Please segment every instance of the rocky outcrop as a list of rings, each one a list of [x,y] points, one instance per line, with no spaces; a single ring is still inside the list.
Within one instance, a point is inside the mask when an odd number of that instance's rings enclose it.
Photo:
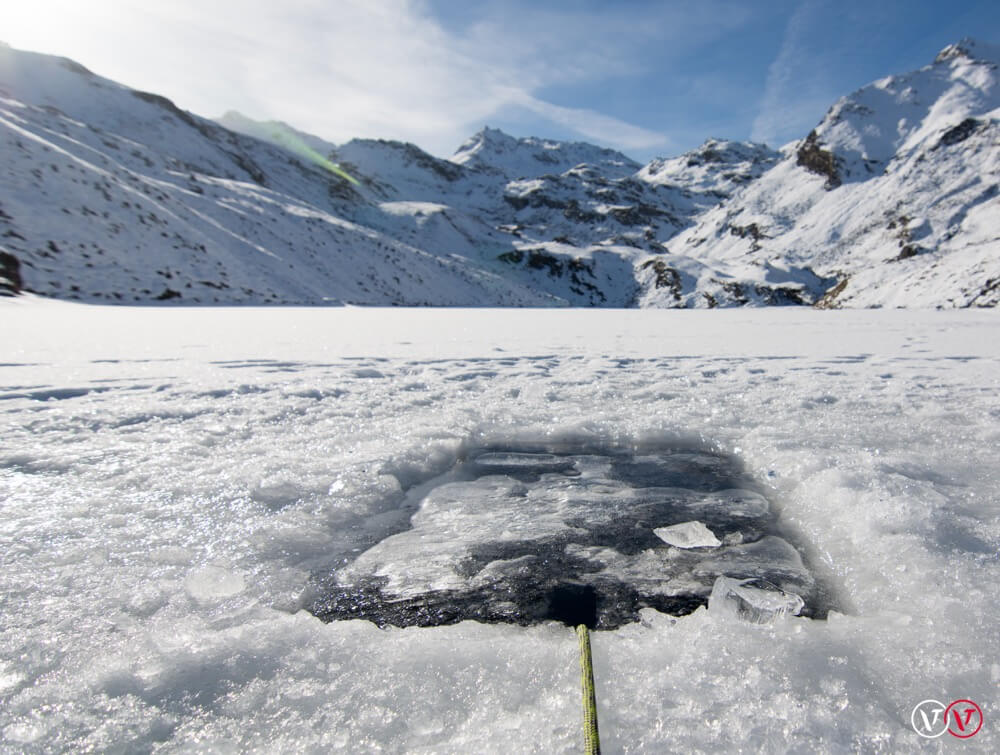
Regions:
[[[651,270],[654,275],[654,285],[656,289],[667,289],[672,295],[675,302],[681,302],[682,287],[680,274],[676,270],[669,267],[661,259],[651,259],[641,265],[641,270]]]
[[[941,137],[935,148],[954,146],[964,141],[978,131],[986,127],[987,123],[976,118],[966,118],[962,122],[946,131]]]
[[[796,153],[796,161],[798,165],[811,172],[827,178],[825,187],[829,190],[839,187],[842,182],[838,169],[838,161],[832,152],[821,147],[816,131],[814,129],[801,144]]]
[[[21,276],[19,260],[15,256],[0,248],[0,295],[9,296],[17,294],[21,292],[23,284]]]

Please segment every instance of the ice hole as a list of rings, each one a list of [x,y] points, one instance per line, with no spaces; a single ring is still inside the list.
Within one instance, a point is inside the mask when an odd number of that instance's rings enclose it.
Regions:
[[[598,615],[597,606],[597,591],[593,585],[585,584],[561,584],[554,587],[549,597],[549,608],[547,618],[572,626],[583,624],[590,628],[596,628]]]
[[[589,443],[520,443],[470,448],[450,472],[420,487],[421,497],[410,520],[410,528],[386,537],[331,574],[316,575],[315,599],[308,609],[324,621],[364,618],[383,626],[432,626],[471,620],[528,625],[548,621],[606,629],[637,621],[644,606],[680,616],[707,604],[718,579],[767,581],[799,607],[802,616],[823,617],[832,606],[829,591],[802,557],[802,544],[781,528],[763,487],[753,480],[736,457],[703,448],[665,445],[625,447]]]

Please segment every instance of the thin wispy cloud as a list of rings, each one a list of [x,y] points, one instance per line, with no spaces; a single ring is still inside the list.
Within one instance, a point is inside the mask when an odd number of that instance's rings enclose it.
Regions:
[[[671,139],[662,133],[639,127],[609,116],[587,109],[561,107],[527,95],[518,99],[517,104],[549,121],[571,128],[589,140],[617,145],[624,149],[645,149],[651,147],[669,147]]]
[[[752,127],[751,138],[778,146],[791,140],[804,138],[837,99],[878,77],[901,70],[869,65],[872,51],[888,48],[898,35],[892,25],[901,15],[911,11],[905,3],[856,4],[848,7],[828,0],[803,0],[788,18],[778,53],[769,66],[764,90]]]
[[[804,0],[787,21],[782,45],[776,57],[769,67],[765,88],[758,114],[754,121],[751,134],[752,140],[778,145],[785,140],[791,129],[801,131],[801,122],[806,113],[811,113],[811,103],[802,103],[802,89],[796,90],[795,83],[809,67],[810,56],[814,53],[809,49],[808,34],[812,20],[819,8],[817,0]]]
[[[439,154],[450,154],[470,133],[501,111],[518,107],[580,135],[621,147],[667,145],[667,135],[600,112],[547,101],[540,91],[570,81],[599,81],[628,72],[637,63],[625,36],[583,39],[602,21],[597,15],[567,16],[563,23],[518,25],[486,16],[460,33],[444,28],[425,3],[414,0],[287,0],[279,4],[263,0],[171,0],[94,0],[84,3],[37,0],[38,12],[50,12],[60,29],[49,29],[47,39],[60,53],[79,57],[96,72],[171,96],[183,107],[208,116],[235,108],[256,119],[281,119],[338,143],[356,136],[409,139]],[[87,49],[81,42],[99,29],[109,40],[99,49]],[[55,40],[64,29],[65,45]],[[611,24],[613,11],[602,15]]]
[[[0,2],[0,38],[16,47],[69,56],[107,77],[170,97],[180,106],[209,117],[233,109],[257,119],[279,119],[338,143],[357,136],[404,139],[446,156],[482,125],[500,126],[516,134],[597,141],[643,159],[693,148],[707,136],[763,140],[775,146],[805,136],[837,98],[887,73],[906,71],[929,61],[940,48],[969,34],[995,38],[1000,11],[984,0],[955,0],[946,13],[933,1],[889,0],[770,0],[766,4],[732,0],[619,0],[492,0],[488,4],[455,0],[41,0]]]

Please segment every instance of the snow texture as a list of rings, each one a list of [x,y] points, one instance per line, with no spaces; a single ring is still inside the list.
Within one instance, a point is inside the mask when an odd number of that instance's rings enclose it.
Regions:
[[[810,547],[803,554],[835,591],[839,608],[824,621],[788,615],[760,625],[702,608],[680,618],[643,608],[639,621],[593,635],[597,704],[605,752],[729,751],[896,752],[951,749],[948,742],[925,743],[910,727],[910,710],[923,699],[974,699],[985,711],[986,725],[963,748],[987,753],[1000,749],[993,717],[1000,706],[1000,608],[995,598],[1000,540],[998,393],[1000,326],[995,311],[650,311],[120,308],[47,301],[29,295],[0,300],[5,336],[0,378],[0,748],[5,752],[134,751],[579,752],[582,742],[576,638],[567,626],[460,623],[439,627],[379,628],[366,620],[323,622],[307,612],[316,574],[328,574],[410,525],[409,494],[453,467],[468,448],[505,447],[525,438],[618,445],[689,444],[738,458],[766,487],[781,525]]]

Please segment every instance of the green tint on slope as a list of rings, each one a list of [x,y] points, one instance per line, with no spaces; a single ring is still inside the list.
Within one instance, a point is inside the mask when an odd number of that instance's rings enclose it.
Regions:
[[[360,182],[330,160],[311,147],[300,137],[282,124],[269,124],[272,128],[271,135],[274,142],[284,147],[306,160],[323,168],[355,185]]]

